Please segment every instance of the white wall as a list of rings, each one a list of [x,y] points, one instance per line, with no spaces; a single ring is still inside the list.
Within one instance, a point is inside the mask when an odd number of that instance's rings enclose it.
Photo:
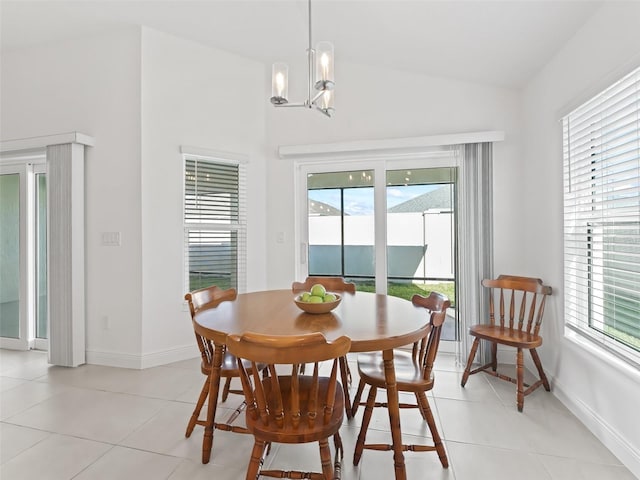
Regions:
[[[182,145],[243,154],[249,158],[247,173],[248,189],[248,262],[248,290],[262,290],[266,288],[265,219],[266,210],[265,201],[266,194],[264,149],[265,141],[265,98],[263,94],[264,68],[262,64],[143,27],[142,34],[142,267],[143,334],[142,353],[144,366],[167,362],[179,355],[187,355],[195,349],[193,331],[186,306],[182,298],[184,284],[182,195],[183,191],[183,162],[178,148]]]
[[[1,140],[7,140],[77,131],[93,136],[97,146],[86,150],[86,224],[86,348],[89,361],[98,353],[104,358],[139,355],[141,347],[141,211],[140,184],[140,29],[132,29],[82,39],[49,44],[3,53],[0,98]],[[121,232],[122,243],[121,247],[101,247],[101,232]]]
[[[545,369],[553,378],[553,390],[614,452],[636,475],[640,477],[640,416],[637,411],[640,400],[640,373],[634,369],[614,366],[615,362],[608,357],[586,349],[564,338],[563,319],[562,168],[562,142],[561,117],[578,104],[585,101],[640,63],[640,4],[633,2],[607,4],[601,8],[528,85],[523,94],[524,139],[525,149],[520,162],[527,179],[524,192],[524,211],[517,226],[526,232],[522,250],[526,253],[526,271],[545,280],[555,291],[547,306],[543,331],[545,342],[540,351]]]
[[[268,261],[268,283],[271,288],[288,288],[295,275],[294,241],[295,223],[293,162],[276,158],[276,146],[283,145],[432,135],[490,130],[506,131],[506,141],[496,145],[494,152],[495,229],[496,271],[503,273],[517,273],[522,271],[522,256],[519,252],[523,239],[519,231],[510,227],[517,221],[522,181],[520,158],[521,105],[519,92],[442,78],[337,62],[336,67],[336,115],[331,120],[316,112],[299,109],[267,109],[267,123],[269,144],[267,249],[270,253]],[[305,96],[304,51],[299,58],[290,60],[290,100],[295,101]],[[277,232],[285,232],[285,243],[276,243]]]
[[[86,236],[87,362],[138,368],[198,355],[189,316],[183,297],[182,159],[179,148],[184,145],[245,154],[248,158],[248,290],[266,289],[265,219],[265,126],[264,65],[145,28],[128,30],[3,53],[0,99],[1,140],[6,140],[77,131],[93,136],[97,142],[86,154]],[[101,247],[101,232],[121,232],[121,247]]]

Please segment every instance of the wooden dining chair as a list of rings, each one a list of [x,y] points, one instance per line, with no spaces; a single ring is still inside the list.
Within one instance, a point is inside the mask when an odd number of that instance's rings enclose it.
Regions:
[[[484,279],[481,284],[488,289],[489,299],[489,323],[470,326],[469,334],[475,337],[461,382],[464,388],[470,375],[481,371],[496,377],[516,384],[516,397],[518,410],[523,411],[524,398],[541,385],[550,392],[550,386],[542,367],[536,348],[542,345],[542,338],[539,333],[544,311],[546,299],[552,292],[551,287],[543,285],[542,279],[507,275],[501,275],[496,279]],[[497,372],[497,344],[499,344],[517,348],[516,361],[516,379]],[[524,383],[524,369],[523,350],[529,350],[539,375],[539,379],[531,385]],[[491,361],[471,371],[471,368],[481,339],[491,343]],[[496,313],[498,318],[496,323]]]
[[[343,394],[341,384],[337,381],[338,359],[349,351],[351,340],[343,336],[329,343],[320,332],[296,336],[272,336],[248,332],[242,335],[230,335],[227,339],[228,349],[239,358],[238,363],[246,404],[246,423],[249,430],[254,436],[254,444],[246,474],[246,480],[254,480],[260,476],[281,478],[334,480],[340,478],[343,450],[339,431],[344,415]],[[287,471],[270,469],[261,471],[265,449],[271,442],[275,443],[296,444],[319,442],[322,472]],[[319,377],[319,361],[333,360],[330,377]],[[313,374],[306,376],[300,373],[299,365],[306,362],[314,362]],[[270,375],[260,379],[257,362],[267,362]],[[335,452],[333,464],[328,438],[333,437]],[[280,375],[276,370],[276,363],[279,369],[290,368],[291,375]],[[246,369],[244,361],[251,361],[251,370]]]
[[[342,277],[328,277],[308,276],[304,282],[292,282],[292,291],[295,292],[309,291],[313,285],[320,284],[324,286],[327,291],[336,292],[343,292],[356,293],[356,284],[349,282],[345,282]]]
[[[413,295],[412,302],[415,306],[424,308],[429,316],[430,327],[426,336],[414,344],[411,353],[400,350],[394,350],[394,366],[398,391],[413,393],[417,403],[401,403],[400,408],[417,408],[430,429],[434,445],[402,445],[403,450],[418,451],[436,451],[443,467],[448,469],[448,461],[426,394],[434,385],[433,365],[437,354],[442,328],[450,302],[446,296],[432,291],[429,296]],[[354,453],[354,465],[358,464],[364,449],[388,451],[393,449],[392,444],[365,444],[367,431],[374,407],[388,407],[387,403],[376,402],[377,390],[386,388],[386,381],[382,352],[358,354],[358,369],[361,385],[369,384],[370,388]],[[354,415],[360,401],[362,391],[360,385],[353,405]],[[391,420],[391,430],[400,429],[400,418]]]
[[[292,290],[294,293],[308,291],[316,284],[322,284],[328,292],[346,292],[354,294],[356,291],[356,284],[349,282],[345,282],[342,277],[326,277],[308,276],[304,282],[292,282]],[[352,382],[351,374],[346,355],[339,360],[341,377],[345,399],[345,406],[348,418],[352,418],[351,409],[351,403],[349,390]],[[302,374],[305,370],[305,366],[301,364]]]
[[[215,346],[211,340],[204,337],[195,332],[196,341],[201,355],[201,372],[206,378],[194,410],[187,426],[185,436],[189,438],[196,425],[206,426],[206,420],[199,419],[200,413],[209,393],[212,364],[214,356]],[[186,294],[185,299],[188,303],[192,320],[199,311],[211,308],[215,308],[224,301],[232,301],[236,299],[237,293],[235,289],[228,289],[224,290],[214,285],[209,287],[197,290]],[[222,359],[220,377],[226,379],[222,394],[222,402],[226,401],[229,393],[242,395],[244,391],[230,388],[232,378],[239,377],[240,373],[237,366],[237,359],[225,349]],[[249,433],[245,428],[232,425],[244,407],[243,402],[224,423],[214,423],[214,427],[222,430],[233,431],[240,433]],[[266,364],[256,364],[260,372],[266,368]],[[216,402],[218,398],[209,400]],[[248,364],[246,368],[251,368]],[[207,458],[205,463],[209,462]]]

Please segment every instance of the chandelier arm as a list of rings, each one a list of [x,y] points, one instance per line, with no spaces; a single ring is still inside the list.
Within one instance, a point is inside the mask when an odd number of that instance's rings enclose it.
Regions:
[[[273,106],[277,108],[294,107],[303,107],[310,108],[308,103],[306,101],[304,102],[293,103],[277,104]]]
[[[325,90],[320,90],[320,91],[316,93],[316,95],[312,98],[310,103],[314,105],[315,105],[315,102],[321,97],[322,97],[325,92]]]
[[[322,108],[318,106],[316,106],[316,109],[325,115],[330,118],[332,117],[332,113],[330,110]]]

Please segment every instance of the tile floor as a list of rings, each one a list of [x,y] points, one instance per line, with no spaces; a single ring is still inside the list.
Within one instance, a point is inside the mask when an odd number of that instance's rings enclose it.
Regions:
[[[88,365],[73,369],[49,366],[44,353],[0,350],[0,478],[4,480],[51,479],[99,480],[103,479],[242,480],[252,443],[251,436],[216,431],[211,462],[207,466],[200,463],[202,428],[197,427],[190,439],[184,438],[184,430],[203,382],[198,359],[190,360],[140,371]],[[445,441],[451,467],[443,469],[434,453],[406,452],[408,479],[459,480],[481,479],[558,480],[624,480],[636,478],[554,396],[540,389],[525,399],[525,413],[518,413],[515,406],[515,392],[511,385],[484,375],[472,375],[465,390],[459,386],[461,374],[452,357],[442,354],[437,362],[436,387],[429,397],[441,435]],[[345,447],[343,480],[388,480],[393,478],[392,452],[365,451],[359,467],[353,467],[351,460],[363,409],[354,419],[344,424],[341,433]],[[316,445],[274,446],[266,462],[287,468],[320,464]],[[416,410],[402,410],[403,434],[413,443],[429,441],[428,430]],[[388,443],[388,418],[384,409],[375,409],[367,441]],[[227,416],[240,401],[239,397],[232,395],[218,410],[220,416]],[[350,357],[352,371],[356,374],[355,357]]]

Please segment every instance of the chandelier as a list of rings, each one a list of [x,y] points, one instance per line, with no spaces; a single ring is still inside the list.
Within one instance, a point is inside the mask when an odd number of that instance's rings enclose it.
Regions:
[[[274,63],[272,70],[272,95],[270,101],[275,107],[303,107],[311,109],[315,108],[329,117],[334,114],[334,97],[333,90],[335,85],[334,78],[334,55],[333,46],[330,42],[324,41],[318,43],[314,51],[312,45],[311,0],[308,0],[308,47],[307,51],[308,71],[308,97],[303,102],[289,103],[288,96],[288,66],[284,63]]]

